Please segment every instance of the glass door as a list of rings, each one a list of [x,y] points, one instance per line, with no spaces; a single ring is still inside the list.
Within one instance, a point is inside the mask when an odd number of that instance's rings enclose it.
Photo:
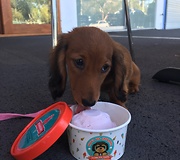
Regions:
[[[0,0],[1,7],[2,11],[2,22],[3,30],[4,34],[36,34],[51,33],[51,1],[49,0]],[[58,11],[59,13],[59,9],[58,7]]]
[[[11,0],[11,4],[12,18],[12,23],[15,24],[50,24],[51,19],[50,4],[51,1],[47,0]]]
[[[78,26],[93,26],[98,27],[104,30],[117,30],[126,28],[125,17],[124,4],[124,0],[90,0],[92,1],[86,0],[77,0],[77,6]],[[131,24],[131,28],[133,29],[154,28],[155,28],[155,21],[156,5],[156,1],[154,0],[128,0],[130,18]]]

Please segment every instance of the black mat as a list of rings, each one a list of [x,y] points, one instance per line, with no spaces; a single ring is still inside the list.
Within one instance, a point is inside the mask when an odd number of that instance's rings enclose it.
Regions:
[[[152,76],[158,71],[167,67],[176,67],[180,68],[180,39],[156,38],[147,38],[146,36],[159,37],[180,37],[180,30],[157,31],[155,30],[147,30],[143,31],[133,31],[134,39],[134,49],[136,61],[142,72],[142,79],[139,93],[135,95],[130,95],[127,105],[132,115],[132,120],[129,125],[125,152],[121,160],[179,160],[180,154],[180,86],[166,83],[162,83],[152,80]],[[5,112],[32,113],[47,107],[53,103],[47,86],[48,80],[48,55],[51,48],[51,36],[35,36],[33,37],[22,37],[0,38],[0,113]],[[14,160],[10,154],[10,149],[16,137],[21,131],[31,120],[30,118],[18,118],[0,122],[0,159],[5,160]],[[37,160],[69,160],[74,159],[69,152],[66,132],[50,149],[37,158]],[[120,35],[126,35],[126,33],[121,32],[119,33],[112,33],[114,39],[128,47],[128,41],[126,37],[116,37]],[[69,103],[73,103],[69,87],[68,86],[65,94],[61,100]]]

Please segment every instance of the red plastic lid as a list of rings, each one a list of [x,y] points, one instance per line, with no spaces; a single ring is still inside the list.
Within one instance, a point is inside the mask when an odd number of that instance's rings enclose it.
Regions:
[[[57,102],[47,108],[29,123],[18,136],[13,144],[11,148],[11,153],[14,158],[18,160],[31,160],[35,158],[47,150],[51,145],[55,143],[60,136],[61,136],[68,126],[72,118],[72,111],[65,102]]]

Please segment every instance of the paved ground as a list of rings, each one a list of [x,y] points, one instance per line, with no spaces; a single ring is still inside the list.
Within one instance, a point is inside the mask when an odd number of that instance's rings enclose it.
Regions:
[[[127,105],[132,115],[132,120],[128,128],[128,132],[125,153],[121,159],[124,160],[179,160],[180,154],[180,126],[180,86],[174,84],[162,83],[152,80],[152,76],[158,71],[167,67],[176,67],[180,68],[180,30],[168,30],[164,31],[150,30],[144,30],[142,31],[133,31],[133,36],[135,59],[137,64],[140,68],[142,73],[142,79],[139,93],[135,95],[130,95]],[[0,112],[6,112],[29,113],[38,111],[49,106],[53,101],[50,95],[47,84],[48,82],[48,55],[51,48],[51,36],[31,36],[29,37],[6,37],[0,38],[0,96]],[[17,136],[21,131],[32,119],[27,118],[18,118],[0,122],[0,155],[2,160],[13,160],[9,152],[12,144]],[[71,160],[75,159],[71,155],[68,149],[67,137],[65,133],[50,149],[37,158],[37,160]],[[115,40],[128,47],[128,41],[126,32],[119,32],[115,33],[110,33]],[[69,86],[67,86],[67,90],[61,100],[69,103],[73,103]]]

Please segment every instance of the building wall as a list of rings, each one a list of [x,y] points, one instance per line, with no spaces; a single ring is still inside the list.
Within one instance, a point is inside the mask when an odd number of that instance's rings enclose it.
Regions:
[[[67,32],[72,30],[72,28],[77,27],[77,5],[76,0],[61,0],[60,3],[61,20],[61,28],[63,33]]]
[[[168,0],[167,3],[166,22],[166,29],[171,29],[180,28],[180,0]]]
[[[146,0],[142,1],[140,0],[139,1],[136,5],[131,2],[133,1],[129,1],[130,15],[131,25],[132,29],[163,29],[180,28],[180,0]],[[122,22],[123,25],[115,25],[113,24],[118,24],[120,21],[121,14],[124,12],[123,7],[118,11],[116,13],[112,12],[112,8],[109,9],[110,14],[108,15],[112,17],[108,19],[108,17],[107,16],[98,16],[98,15],[97,11],[96,14],[97,16],[87,14],[88,10],[92,10],[96,7],[90,4],[95,0],[90,1],[80,0],[61,0],[61,12],[62,32],[67,32],[78,26],[89,26],[90,23],[96,23],[97,20],[103,20],[100,18],[105,17],[107,17],[105,20],[111,25],[108,27],[101,28],[102,30],[109,31],[117,31],[122,30],[126,28],[125,23],[123,23],[124,19],[121,18]],[[118,0],[119,5],[124,2],[121,0]],[[91,22],[88,22],[87,18],[91,20]],[[99,5],[95,3],[93,3],[97,6]],[[92,19],[94,18],[98,18],[96,20]],[[118,23],[115,23],[116,19]],[[110,4],[107,6],[111,6]],[[89,8],[85,7],[88,6]],[[112,23],[110,22],[113,21]]]

